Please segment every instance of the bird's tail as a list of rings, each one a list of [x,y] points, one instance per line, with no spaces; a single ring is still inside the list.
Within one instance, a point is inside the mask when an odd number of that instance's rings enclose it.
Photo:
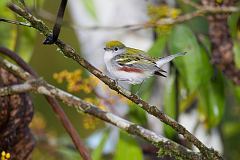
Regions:
[[[167,73],[165,72],[167,71],[160,69],[156,71],[155,70],[154,74],[159,76],[166,77],[168,77],[163,73]]]
[[[156,61],[157,67],[161,68],[163,66],[167,63],[174,59],[174,58],[185,55],[187,52],[183,52],[179,53],[165,57],[161,58],[160,59]]]

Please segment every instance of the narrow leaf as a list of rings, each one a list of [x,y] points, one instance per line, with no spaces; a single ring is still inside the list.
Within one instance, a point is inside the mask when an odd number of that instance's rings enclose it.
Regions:
[[[135,140],[127,134],[123,132],[120,132],[120,136],[119,141],[117,145],[116,151],[115,155],[113,159],[116,160],[141,160],[143,159],[143,155],[141,150]]]
[[[228,22],[230,33],[233,38],[236,38],[238,36],[237,32],[239,32],[238,29],[238,20],[240,17],[240,13],[238,12],[234,13],[232,13],[228,18]]]
[[[238,69],[239,68],[240,70],[240,45],[239,41],[235,40],[233,44],[234,44],[233,50],[234,56],[234,61]]]
[[[164,34],[160,36],[159,36],[157,40],[156,40],[152,46],[148,51],[148,54],[153,57],[159,57],[163,55],[163,51],[165,48],[167,40],[168,35]]]
[[[18,37],[15,44],[15,51],[27,62],[29,62],[31,58],[33,53],[36,35],[36,31],[29,28],[18,28],[18,32],[17,35]]]
[[[171,52],[171,53],[186,52],[188,53],[185,56],[177,58],[173,61],[179,71],[182,78],[186,86],[190,91],[191,92],[195,91],[201,85],[206,83],[211,78],[212,72],[212,68],[209,62],[206,52],[200,48],[195,36],[193,33],[187,26],[183,25],[179,25],[174,28],[174,29],[170,38],[169,43],[169,48]]]
[[[97,19],[97,15],[95,10],[96,10],[94,5],[94,1],[92,0],[82,0],[83,3],[86,9],[91,16],[95,19]]]
[[[199,91],[200,91],[199,102],[199,108],[201,116],[202,117],[204,117],[205,125],[206,123],[207,128],[211,128],[214,127],[219,124],[223,116],[225,104],[225,100],[224,87],[223,78],[221,74],[219,73],[220,74],[216,75],[214,81],[211,82],[206,85],[201,87]]]
[[[175,98],[176,91],[174,85],[175,87],[175,75],[170,75],[172,76],[168,77],[168,81],[166,83],[164,94],[164,112],[168,115],[173,118],[176,116],[175,108],[176,102],[176,96]],[[168,125],[164,125],[164,131],[165,135],[169,138],[174,138],[176,132],[169,126]]]
[[[101,160],[102,152],[108,139],[109,135],[109,130],[106,130],[102,136],[101,140],[99,144],[92,153],[92,159],[95,160]]]

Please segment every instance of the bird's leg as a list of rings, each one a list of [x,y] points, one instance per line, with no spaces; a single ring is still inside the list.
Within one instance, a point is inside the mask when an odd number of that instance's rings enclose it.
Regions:
[[[118,79],[114,79],[114,81],[116,85],[117,86],[118,86],[118,82],[119,80]]]
[[[144,80],[140,83],[140,87],[139,85],[138,89],[135,94],[138,95],[139,92],[144,81]]]
[[[118,79],[114,80],[117,81],[117,85],[119,81],[126,82],[130,80],[127,79]]]
[[[120,87],[118,84],[119,79],[114,79],[115,85],[118,87]],[[121,94],[119,93],[121,92],[117,91],[118,94]]]
[[[121,88],[125,89],[123,86],[119,85],[119,83],[120,81],[125,82],[130,81],[127,79],[116,79],[114,80],[116,84],[116,85],[120,87]]]

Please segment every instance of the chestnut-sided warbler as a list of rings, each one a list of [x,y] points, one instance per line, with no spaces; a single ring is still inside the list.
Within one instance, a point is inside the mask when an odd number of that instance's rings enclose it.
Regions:
[[[117,81],[124,81],[131,84],[137,84],[141,83],[147,78],[153,75],[157,75],[166,77],[163,73],[167,71],[162,70],[161,67],[175,58],[179,56],[183,56],[187,52],[181,53],[179,53],[165,57],[161,58],[153,58],[146,55],[144,51],[137,49],[127,47],[122,43],[118,41],[108,41],[110,42],[106,42],[104,57],[104,61],[106,65],[108,71],[115,77]]]

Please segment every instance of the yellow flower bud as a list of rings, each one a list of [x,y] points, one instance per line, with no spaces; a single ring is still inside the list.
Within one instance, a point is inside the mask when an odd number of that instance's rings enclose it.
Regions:
[[[10,154],[11,153],[7,153],[5,157],[8,159],[11,157]]]
[[[6,155],[6,152],[4,151],[2,151],[1,155],[4,156]]]

